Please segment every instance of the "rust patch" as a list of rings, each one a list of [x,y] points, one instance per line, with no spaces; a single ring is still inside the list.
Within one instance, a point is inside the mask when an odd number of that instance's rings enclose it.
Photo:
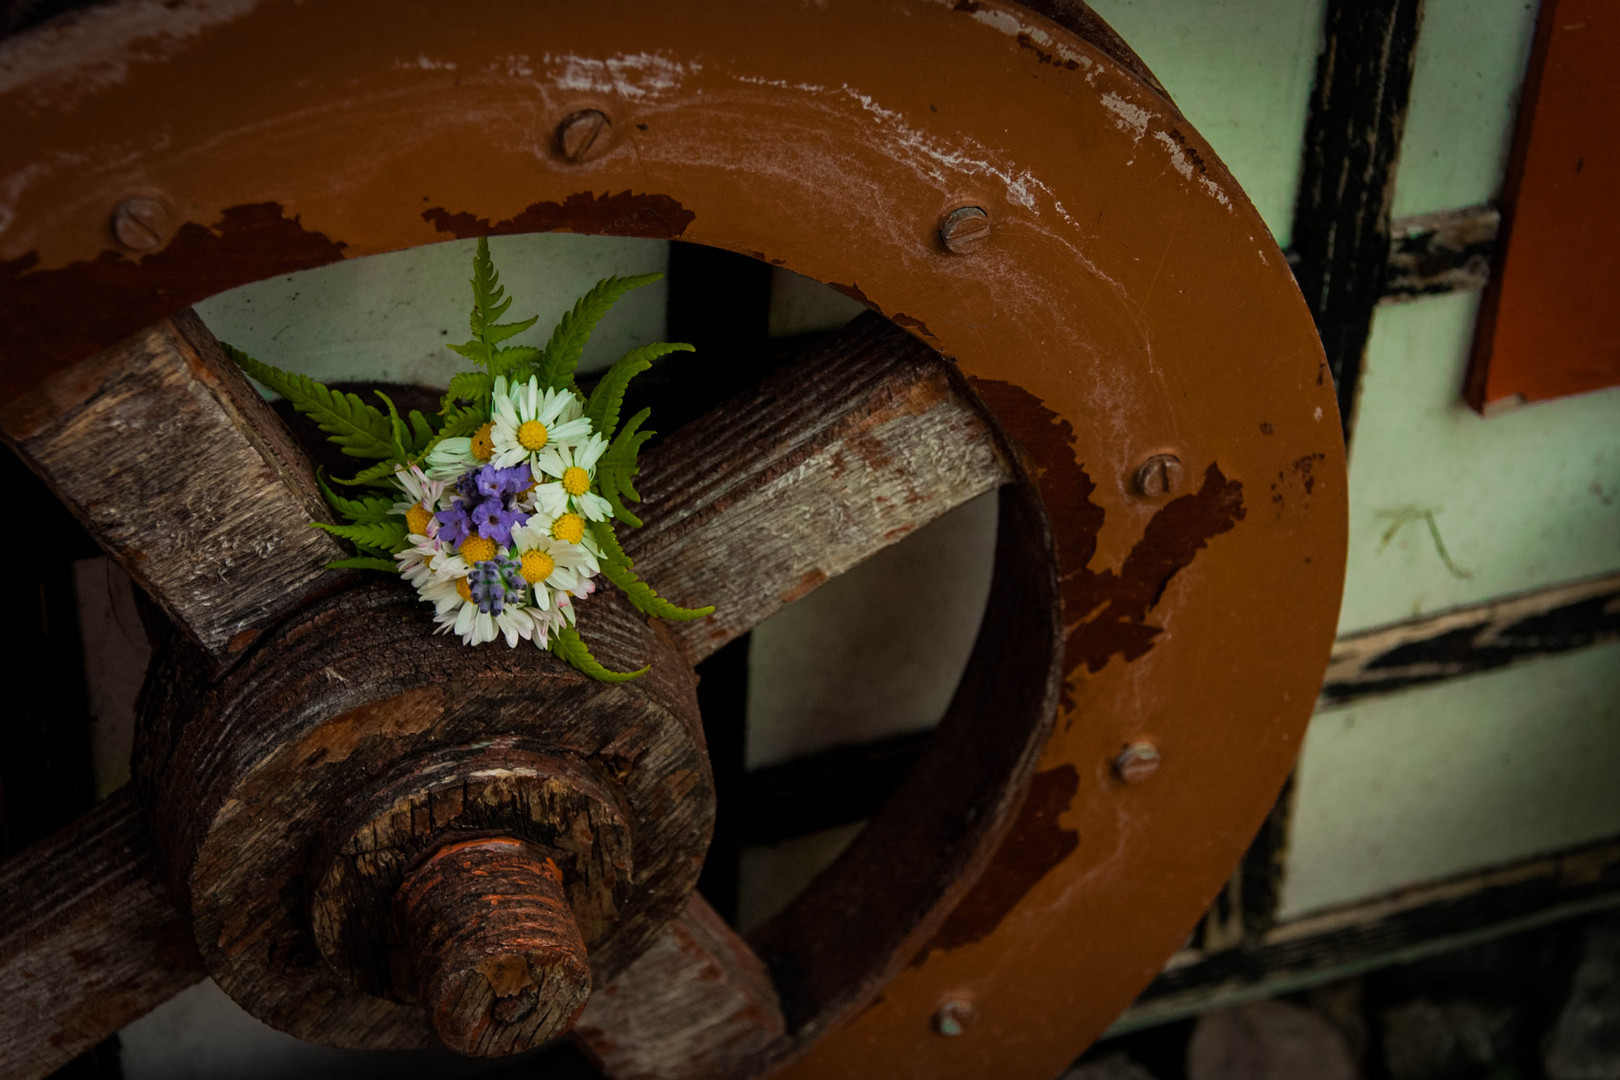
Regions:
[[[93,260],[75,262],[54,270],[39,270],[36,252],[0,264],[0,399],[9,399],[41,383],[53,370],[107,348],[131,334],[198,301],[247,282],[336,262],[344,258],[345,243],[303,227],[298,217],[287,218],[280,203],[266,202],[229,207],[212,227],[190,222],[181,225],[166,248],[136,259],[108,249]]]
[[[494,222],[465,211],[453,213],[439,206],[424,211],[421,216],[437,230],[463,239],[481,236],[544,232],[564,232],[671,240],[682,235],[696,215],[671,196],[661,194],[637,194],[627,190],[617,194],[584,192],[571,194],[562,202],[541,202],[532,204],[513,217]]]
[[[1079,787],[1079,774],[1071,763],[1033,775],[1023,807],[981,877],[914,960],[913,966],[921,965],[934,950],[946,951],[979,941],[988,936],[1041,879],[1079,847],[1079,831],[1062,827],[1058,820],[1071,805]]]
[[[1063,68],[1072,71],[1077,70],[1079,66],[1078,61],[1071,59],[1059,59],[1052,53],[1040,49],[1035,43],[1030,35],[1026,33],[1021,33],[1015,38],[1019,46],[1034,53],[1040,63]]]
[[[815,568],[804,573],[798,583],[782,594],[781,599],[784,604],[791,603],[803,597],[828,580],[828,574],[820,568]]]
[[[1232,529],[1245,515],[1242,482],[1227,479],[1216,464],[1209,465],[1199,491],[1173,499],[1157,511],[1119,570],[1090,570],[1104,516],[1103,508],[1090,500],[1097,487],[1075,456],[1073,426],[1024,389],[1004,381],[969,378],[974,389],[1019,443],[1053,525],[1062,601],[1067,625],[1064,666],[1067,677],[1083,666],[1095,674],[1116,654],[1131,662],[1149,651],[1162,628],[1146,622],[1146,616],[1162,597],[1171,579],[1214,537]],[[1064,689],[1063,707],[1073,707],[1072,694]]]
[[[912,330],[932,340],[937,340],[936,336],[929,329],[923,320],[911,316],[904,313],[897,312],[890,317],[895,324],[907,329]]]
[[[881,308],[867,297],[857,284],[846,285],[834,282],[828,282],[828,287],[844,295],[861,303],[870,309],[881,313]]]
[[[233,636],[227,644],[227,652],[233,654],[240,652],[246,648],[260,635],[261,631],[255,628],[249,628]]]

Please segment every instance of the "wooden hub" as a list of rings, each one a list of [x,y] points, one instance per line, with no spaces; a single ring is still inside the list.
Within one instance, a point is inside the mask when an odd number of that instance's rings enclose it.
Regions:
[[[378,1029],[402,1045],[433,1046],[435,1029],[450,1046],[468,1053],[514,1053],[571,1024],[591,985],[611,980],[686,905],[713,827],[713,786],[700,734],[691,668],[668,640],[625,604],[605,595],[580,620],[603,662],[654,668],[646,678],[618,686],[593,682],[536,649],[472,649],[432,632],[430,612],[403,585],[372,582],[315,604],[265,638],[225,678],[210,686],[206,659],[178,645],[158,661],[148,687],[138,771],[153,804],[171,889],[189,907],[198,948],[217,983],[255,1016],[301,1037],[342,1046],[375,1040]],[[514,900],[495,917],[481,910],[476,867],[500,851],[501,894]],[[460,841],[497,839],[507,848],[463,849]]]

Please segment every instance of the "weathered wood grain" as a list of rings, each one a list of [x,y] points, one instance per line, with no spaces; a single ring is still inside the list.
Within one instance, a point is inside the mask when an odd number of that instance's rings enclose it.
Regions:
[[[243,648],[253,635],[330,576],[325,564],[346,554],[332,537],[309,527],[310,520],[330,520],[304,455],[247,379],[230,363],[199,318],[188,310],[54,376],[46,385],[0,409],[0,430],[15,449],[47,482],[126,571],[217,660]]]
[[[646,503],[645,528],[628,531],[623,540],[642,577],[678,604],[716,606],[713,617],[672,627],[688,656],[699,660],[785,605],[956,506],[1009,481],[1011,466],[950,365],[906,332],[872,314],[814,348],[790,369],[680,430],[650,455],[638,485]]]
[[[1487,283],[1498,236],[1501,214],[1494,206],[1479,206],[1399,219],[1391,223],[1388,262],[1384,277],[1382,301],[1397,302],[1481,288]]]
[[[205,976],[187,926],[166,895],[156,870],[146,816],[128,787],[109,797],[72,825],[3,863],[0,873],[0,1075],[17,1080],[46,1076],[110,1034]]]
[[[583,1009],[592,987],[585,946],[570,910],[560,870],[552,859],[526,842],[505,837],[484,837],[445,844],[407,875],[396,903],[401,936],[408,943],[422,1000],[436,1032],[447,1047],[472,1056],[500,1056],[525,1051],[565,1033]]]
[[[785,1033],[783,1019],[769,973],[749,948],[700,897],[693,896],[685,911],[634,964],[594,994],[573,1030],[573,1037],[613,1080],[712,1080],[749,1073],[749,1065]]]

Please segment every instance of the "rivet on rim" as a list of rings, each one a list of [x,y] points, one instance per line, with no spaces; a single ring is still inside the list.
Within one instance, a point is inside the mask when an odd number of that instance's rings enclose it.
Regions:
[[[572,113],[561,122],[557,130],[557,142],[559,150],[566,159],[575,163],[585,162],[601,155],[611,143],[612,122],[605,113],[596,109],[584,109]]]
[[[946,1036],[961,1036],[977,1017],[977,1010],[973,1000],[964,996],[956,996],[945,1000],[936,1011],[933,1018],[933,1028],[938,1034]]]
[[[1126,783],[1131,784],[1141,783],[1155,774],[1159,769],[1162,759],[1159,749],[1151,742],[1142,741],[1129,744],[1123,749],[1113,763],[1113,770],[1117,778]]]
[[[985,210],[976,206],[967,206],[951,211],[941,221],[938,228],[939,240],[943,247],[952,254],[965,254],[977,248],[990,236],[990,220]]]
[[[1173,494],[1180,487],[1183,475],[1183,468],[1180,459],[1174,454],[1162,453],[1151,456],[1138,466],[1134,476],[1134,488],[1139,495],[1150,498],[1158,498]]]
[[[169,225],[168,209],[162,200],[151,197],[131,197],[119,203],[112,214],[111,229],[118,242],[126,248],[135,251],[151,251],[166,243]]]

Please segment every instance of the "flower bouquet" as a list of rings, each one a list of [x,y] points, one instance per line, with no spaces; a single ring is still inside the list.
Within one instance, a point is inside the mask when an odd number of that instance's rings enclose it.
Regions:
[[[319,477],[322,492],[345,524],[312,523],[352,544],[357,553],[330,566],[399,573],[435,611],[436,632],[457,634],[465,645],[530,640],[593,678],[618,682],[646,672],[612,672],[596,661],[576,630],[575,604],[595,593],[599,576],[622,590],[639,611],[662,618],[685,621],[711,614],[713,607],[687,609],[668,602],[636,576],[614,530],[614,522],[635,528],[642,523],[624,504],[641,500],[633,485],[640,448],[653,433],[643,429],[649,409],[621,421],[620,412],[629,381],[663,355],[693,349],[685,343],[654,343],[630,350],[585,395],[575,382],[575,371],[591,331],[621,295],[662,276],[610,277],[598,283],[560,320],[545,347],[506,343],[534,325],[538,317],[501,323],[512,302],[505,294],[483,238],[473,258],[471,340],[451,348],[476,366],[451,378],[437,415],[401,413],[384,393],[373,390],[383,408],[254,359],[226,343],[222,347],[245,372],[311,418],[345,454],[377,462],[339,485],[355,490],[341,495]]]

